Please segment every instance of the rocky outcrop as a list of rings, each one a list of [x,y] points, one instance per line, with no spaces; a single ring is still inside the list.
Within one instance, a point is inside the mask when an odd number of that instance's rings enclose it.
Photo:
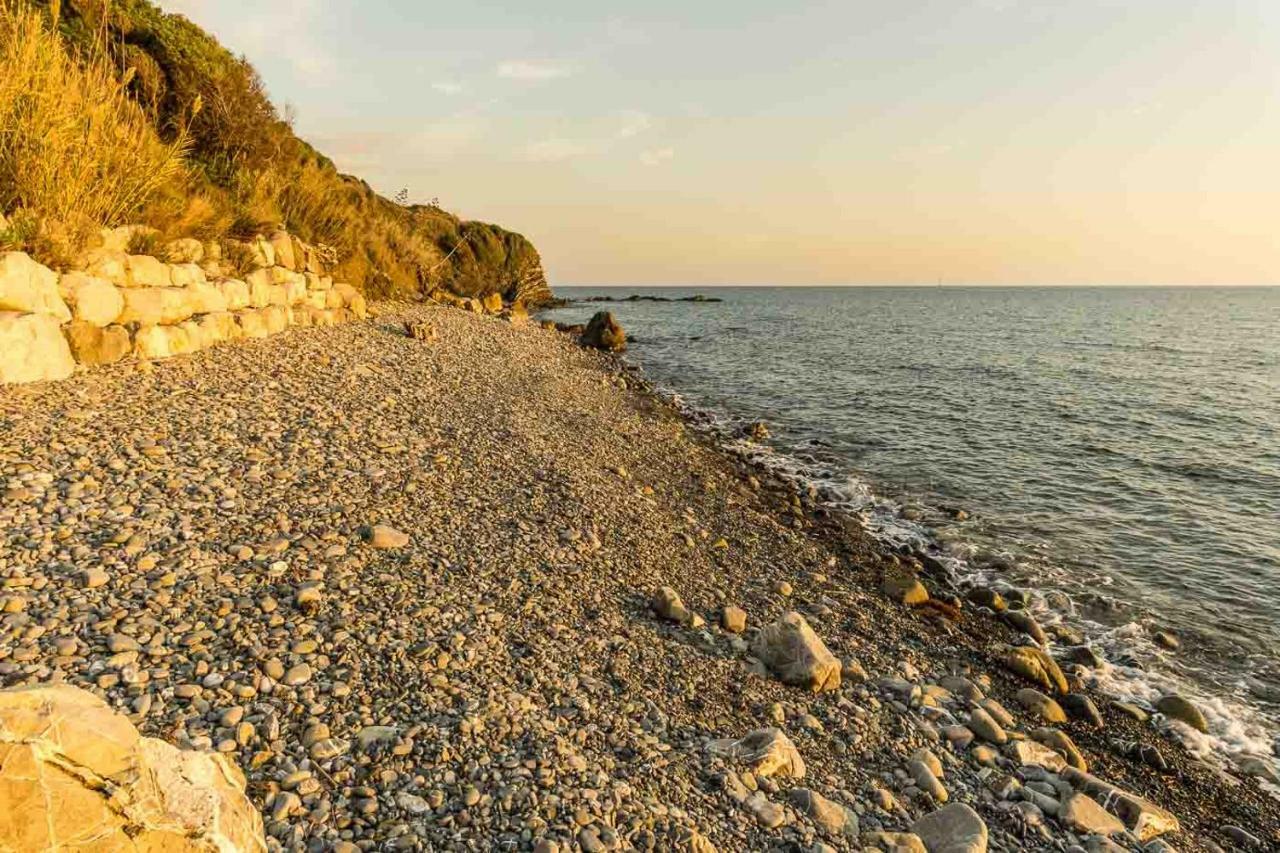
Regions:
[[[13,383],[60,379],[72,375],[76,363],[92,366],[114,363],[132,355],[142,359],[160,359],[196,352],[223,341],[263,337],[293,326],[331,326],[368,316],[365,299],[357,290],[326,275],[324,254],[282,231],[244,243],[229,244],[245,272],[242,279],[235,276],[236,268],[223,259],[222,245],[186,239],[172,242],[160,252],[177,263],[127,252],[141,229],[128,226],[103,231],[94,247],[81,256],[75,270],[60,275],[20,252],[0,253],[0,382]]]
[[[132,724],[92,693],[67,685],[14,688],[0,692],[0,821],[0,846],[7,850],[38,851],[91,850],[146,851],[208,851],[253,853],[266,850],[261,817],[245,795],[245,778],[233,762],[221,754],[180,750],[162,740],[141,737]]]
[[[584,346],[611,352],[619,352],[626,349],[627,340],[625,332],[611,312],[603,311],[595,314],[590,320],[582,334],[581,341]]]

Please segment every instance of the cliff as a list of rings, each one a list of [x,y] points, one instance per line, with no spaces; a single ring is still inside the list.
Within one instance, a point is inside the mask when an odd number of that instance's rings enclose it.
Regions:
[[[371,296],[406,296],[443,288],[466,297],[500,294],[507,300],[535,304],[551,298],[538,253],[525,237],[487,223],[465,221],[434,205],[410,205],[382,197],[361,179],[340,173],[333,162],[298,136],[269,100],[255,70],[182,15],[166,13],[146,0],[13,1],[0,10],[0,120],[14,132],[0,144],[0,213],[8,213],[11,226],[0,230],[0,250],[20,250],[57,269],[70,269],[103,228],[140,224],[154,229],[160,243],[184,237],[207,241],[244,240],[283,229],[330,254],[332,275]]]

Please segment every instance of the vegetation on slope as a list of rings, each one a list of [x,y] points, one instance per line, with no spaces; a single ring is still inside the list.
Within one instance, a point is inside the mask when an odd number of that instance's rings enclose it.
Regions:
[[[339,173],[331,161],[297,136],[272,105],[255,70],[182,15],[166,14],[147,0],[0,0],[0,157],[0,211],[10,212],[12,224],[0,242],[28,250],[54,265],[67,265],[100,227],[139,222],[159,229],[163,237],[243,238],[281,226],[308,242],[331,247],[339,260],[334,274],[376,296],[425,292],[440,286],[468,296],[497,292],[534,303],[549,296],[536,249],[520,235],[484,223],[466,222],[435,206],[402,205],[382,197],[357,178]]]

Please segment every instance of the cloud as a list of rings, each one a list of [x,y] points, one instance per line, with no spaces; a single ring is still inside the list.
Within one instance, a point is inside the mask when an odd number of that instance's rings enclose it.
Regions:
[[[507,79],[540,82],[569,76],[574,71],[569,66],[559,63],[515,60],[501,62],[497,67],[496,72],[499,77]]]
[[[436,91],[446,95],[456,95],[462,92],[464,88],[462,84],[452,81],[438,81],[431,84],[431,88]]]
[[[562,137],[553,137],[529,143],[525,148],[523,152],[524,159],[534,162],[561,162],[579,157],[591,152],[593,148],[591,144]]]
[[[657,166],[674,158],[675,154],[674,148],[670,147],[665,147],[657,149],[647,150],[641,153],[639,158],[641,163],[646,166]]]
[[[619,126],[615,136],[619,139],[627,139],[636,136],[652,127],[653,121],[651,116],[643,111],[629,110],[619,114]]]

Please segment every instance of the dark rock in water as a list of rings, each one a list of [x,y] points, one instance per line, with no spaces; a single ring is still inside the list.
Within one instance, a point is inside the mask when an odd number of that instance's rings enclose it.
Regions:
[[[1171,651],[1177,651],[1181,645],[1180,639],[1176,635],[1171,632],[1165,631],[1158,631],[1152,636],[1157,645]]]
[[[1066,649],[1063,655],[1064,659],[1070,662],[1080,664],[1092,668],[1100,667],[1104,661],[1101,655],[1091,646],[1080,645]]]
[[[564,333],[576,335],[580,335],[584,332],[586,327],[581,324],[575,324],[555,323],[554,328],[558,331]]]
[[[611,312],[601,311],[593,316],[582,333],[582,342],[584,346],[612,352],[618,352],[626,349],[627,339],[624,331]]]
[[[1005,620],[1016,629],[1030,636],[1040,645],[1044,645],[1047,639],[1045,632],[1034,618],[1029,614],[1022,611],[1009,611],[1004,614]]]
[[[610,296],[596,296],[588,297],[581,301],[591,303],[638,302],[658,302],[662,303],[675,302],[718,303],[724,301],[718,297],[710,297],[700,294],[692,296],[676,298],[652,295],[633,294],[622,298]]]
[[[1088,696],[1073,692],[1063,697],[1059,703],[1068,714],[1074,718],[1082,720],[1095,728],[1104,728],[1104,720],[1095,704]]]
[[[1059,642],[1068,645],[1081,645],[1084,641],[1084,636],[1082,632],[1074,628],[1061,624],[1050,626],[1046,631],[1051,635]]]
[[[770,432],[767,425],[764,421],[755,421],[742,428],[742,435],[745,437],[755,441],[761,441],[770,438]]]
[[[1156,709],[1169,718],[1180,721],[1203,733],[1207,733],[1208,725],[1203,713],[1192,703],[1183,697],[1175,694],[1171,694],[1162,697],[1155,703]]]
[[[1009,589],[1004,591],[1004,596],[1011,608],[1021,609],[1026,607],[1030,602],[1030,592],[1025,589]]]
[[[997,613],[1003,613],[1008,607],[1003,597],[997,590],[987,587],[976,587],[968,591],[967,597],[970,602],[978,606],[987,608]]]

